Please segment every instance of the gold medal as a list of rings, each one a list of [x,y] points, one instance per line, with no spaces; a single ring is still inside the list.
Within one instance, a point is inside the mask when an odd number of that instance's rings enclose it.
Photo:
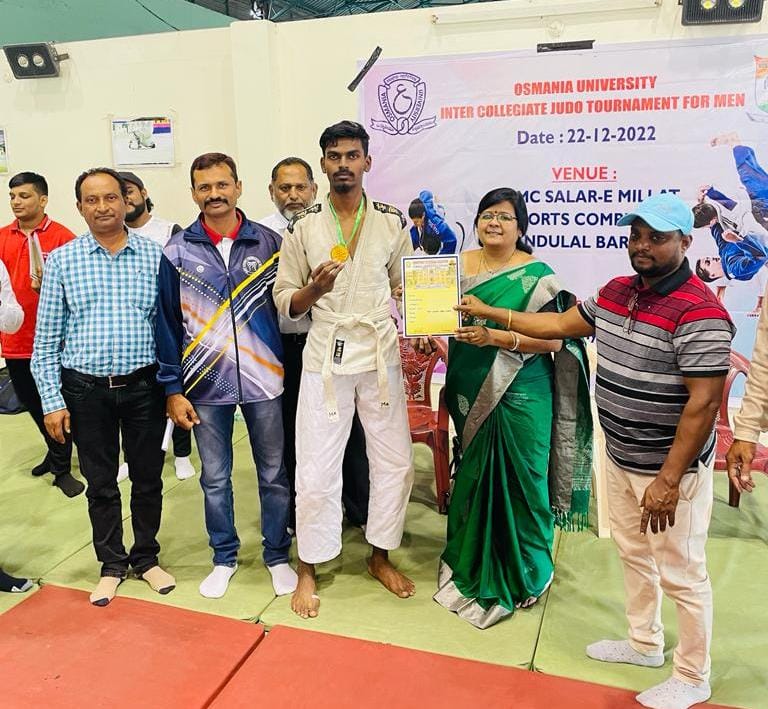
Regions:
[[[337,262],[342,263],[347,261],[349,257],[349,253],[348,249],[345,245],[341,244],[336,244],[331,250],[330,255],[332,260]]]

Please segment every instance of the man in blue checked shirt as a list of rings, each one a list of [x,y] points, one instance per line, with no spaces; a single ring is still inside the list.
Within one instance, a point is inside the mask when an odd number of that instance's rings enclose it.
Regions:
[[[127,185],[117,173],[107,168],[94,168],[79,175],[75,187],[78,208],[90,230],[52,253],[47,262],[40,298],[34,348],[31,367],[41,398],[46,428],[52,437],[62,443],[71,434],[78,449],[81,471],[88,484],[86,493],[96,555],[101,564],[101,579],[89,598],[94,605],[106,606],[130,569],[161,595],[175,588],[175,579],[158,565],[159,545],[156,538],[161,519],[163,452],[161,448],[165,419],[165,397],[155,378],[157,370],[154,339],[160,246],[125,228]],[[117,483],[120,433],[130,470],[132,524],[135,542],[128,553],[123,544],[121,501]]]

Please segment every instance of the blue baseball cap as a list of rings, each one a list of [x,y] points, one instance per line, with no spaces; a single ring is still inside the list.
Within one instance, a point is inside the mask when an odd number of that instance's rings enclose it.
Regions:
[[[663,193],[648,197],[644,200],[631,212],[627,214],[618,221],[618,226],[625,226],[631,224],[636,218],[640,218],[648,224],[651,228],[661,232],[666,232],[679,230],[685,235],[690,235],[694,224],[694,218],[692,210],[682,199],[671,193]]]

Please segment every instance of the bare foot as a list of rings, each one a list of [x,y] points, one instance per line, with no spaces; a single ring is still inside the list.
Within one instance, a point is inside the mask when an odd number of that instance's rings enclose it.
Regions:
[[[414,582],[400,572],[393,566],[389,560],[387,551],[373,547],[372,554],[368,561],[368,571],[375,578],[386,588],[391,592],[401,598],[407,598],[415,594],[415,586]]]
[[[553,579],[553,573],[549,580],[539,595],[540,596],[531,596],[521,602],[515,604],[515,609],[526,609],[531,607],[536,604],[539,599],[544,595],[552,583]]]
[[[314,566],[303,562],[299,561],[297,569],[298,579],[296,589],[291,598],[291,608],[296,614],[305,619],[317,617],[320,603],[319,596],[315,594],[316,588],[316,582]]]

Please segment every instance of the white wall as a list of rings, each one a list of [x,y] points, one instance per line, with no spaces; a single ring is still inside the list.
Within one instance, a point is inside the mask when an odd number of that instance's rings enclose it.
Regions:
[[[81,171],[89,167],[112,164],[110,118],[169,113],[176,118],[176,167],[139,170],[157,206],[157,213],[184,222],[196,214],[189,193],[188,164],[197,153],[215,149],[236,154],[237,146],[233,107],[230,32],[228,28],[72,43],[61,46],[71,57],[61,64],[62,74],[59,78],[15,81],[6,63],[0,64],[0,125],[7,130],[10,174],[28,169],[46,175],[50,189],[50,215],[79,234],[86,228],[75,207],[74,180]],[[0,202],[0,224],[12,220],[4,198]]]
[[[541,42],[593,39],[599,44],[694,37],[768,33],[768,12],[761,23],[718,27],[682,28],[677,0],[664,0],[662,8],[587,15],[562,16],[559,36],[550,32],[551,18],[444,26],[432,24],[433,10],[401,11],[293,23],[235,22],[231,28],[67,44],[64,48],[73,57],[62,65],[62,78],[30,81],[12,81],[8,68],[0,65],[5,81],[0,83],[0,126],[7,128],[12,172],[30,168],[48,176],[52,190],[50,214],[79,231],[83,224],[73,207],[72,181],[83,168],[111,161],[108,117],[171,111],[176,120],[176,167],[142,170],[159,214],[183,223],[195,216],[188,189],[188,165],[197,154],[217,149],[235,156],[244,182],[243,208],[255,219],[271,210],[266,188],[273,163],[289,154],[299,154],[319,169],[318,136],[324,127],[340,119],[358,117],[357,96],[345,89],[376,45],[382,46],[384,58],[528,49]],[[492,6],[485,3],[462,8],[469,19]],[[0,222],[10,221],[10,214],[0,204]]]

